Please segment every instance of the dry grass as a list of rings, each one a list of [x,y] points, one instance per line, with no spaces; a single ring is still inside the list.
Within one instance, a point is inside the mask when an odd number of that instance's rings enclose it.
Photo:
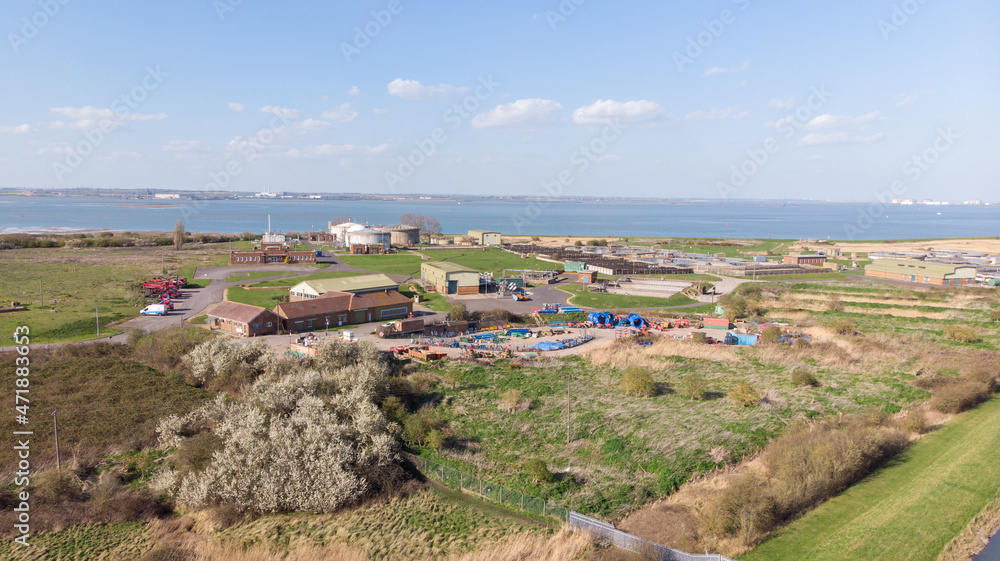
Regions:
[[[591,551],[594,547],[586,534],[574,533],[567,529],[563,529],[555,535],[548,539],[530,534],[523,534],[459,557],[453,558],[457,561],[572,561]]]
[[[651,346],[638,348],[629,342],[620,342],[586,352],[583,356],[594,364],[624,370],[631,367],[650,368],[662,368],[664,364],[660,357],[672,356],[726,363],[739,361],[735,348],[711,346],[673,339],[657,338]]]

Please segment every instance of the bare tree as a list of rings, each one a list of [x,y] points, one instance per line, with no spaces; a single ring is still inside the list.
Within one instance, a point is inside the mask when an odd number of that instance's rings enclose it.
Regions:
[[[419,228],[421,234],[435,234],[441,232],[441,226],[437,219],[419,214],[408,213],[401,217],[401,223],[405,225],[414,226]]]
[[[177,220],[175,224],[173,236],[173,243],[175,250],[181,250],[183,246],[184,240],[184,228],[181,220]]]

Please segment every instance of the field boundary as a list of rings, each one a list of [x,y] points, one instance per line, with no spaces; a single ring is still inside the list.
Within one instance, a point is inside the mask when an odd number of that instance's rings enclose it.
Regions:
[[[593,518],[588,517],[574,511],[570,513],[568,521],[570,528],[575,531],[588,533],[597,541],[603,542],[628,551],[646,556],[657,561],[734,561],[719,554],[691,554],[652,542],[640,538],[617,529],[612,525]]]

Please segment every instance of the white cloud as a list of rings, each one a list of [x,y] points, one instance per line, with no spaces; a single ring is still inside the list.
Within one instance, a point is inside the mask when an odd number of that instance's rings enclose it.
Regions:
[[[883,133],[878,133],[867,136],[862,136],[856,135],[843,131],[838,132],[822,133],[810,133],[799,140],[797,144],[801,146],[840,145],[863,144],[868,144],[881,141],[887,136]]]
[[[291,127],[295,129],[314,132],[323,131],[329,129],[331,125],[331,123],[325,121],[308,118],[300,122],[292,123]]]
[[[358,116],[358,113],[352,109],[350,103],[343,103],[336,109],[327,110],[322,113],[322,118],[340,122],[350,122]]]
[[[739,65],[730,67],[713,67],[708,69],[703,72],[703,76],[727,73],[738,73],[746,71],[749,65],[749,61],[748,60]]]
[[[778,99],[776,98],[769,101],[768,104],[771,107],[788,110],[794,108],[794,98],[790,98],[786,100]]]
[[[142,153],[134,151],[117,151],[111,153],[109,159],[115,160],[122,159],[136,159],[141,158],[144,156]]]
[[[360,156],[380,154],[389,150],[390,145],[386,143],[375,146],[363,146],[347,144],[340,145],[334,144],[326,144],[308,147],[301,150],[296,149],[288,150],[280,155],[291,158],[310,158],[339,157],[353,155],[362,155]]]
[[[264,106],[259,109],[259,111],[272,114],[284,119],[288,120],[297,118],[300,114],[297,109],[286,108],[278,106]]]
[[[350,95],[354,95],[355,96],[360,95],[360,91],[359,87],[356,85],[346,92]]]
[[[463,93],[469,91],[469,88],[460,87],[456,87],[449,84],[441,84],[434,86],[421,84],[418,80],[405,80],[397,78],[389,83],[387,87],[389,94],[403,99],[414,100],[424,100],[440,98],[457,93]]]
[[[749,115],[749,111],[739,111],[737,104],[726,108],[714,108],[707,110],[698,110],[688,113],[684,118],[689,121],[706,120],[732,120],[743,119]]]
[[[619,102],[612,100],[599,100],[592,104],[576,109],[573,114],[573,121],[577,124],[603,124],[609,121],[615,121],[625,123],[634,123],[652,120],[660,117],[663,113],[663,108],[656,102],[645,100],[640,100],[624,102]]]
[[[557,114],[563,107],[556,101],[536,98],[528,98],[506,104],[502,104],[490,110],[475,116],[471,122],[472,126],[476,128],[512,128],[533,129],[556,122],[558,118]]]
[[[901,96],[895,104],[895,107],[900,108],[908,106],[912,104],[916,101],[918,96],[915,94],[906,94]]]
[[[872,123],[885,119],[879,112],[873,111],[857,117],[842,116],[827,114],[819,115],[808,122],[802,129],[807,130],[851,129],[855,130],[862,130]]]
[[[15,126],[0,126],[0,133],[15,134],[24,134],[29,133],[34,131],[34,128],[28,124],[22,124]]]
[[[373,108],[372,112],[376,115],[382,115],[386,114],[390,112],[390,108]]]
[[[36,153],[39,155],[44,155],[55,154],[59,155],[72,153],[74,150],[71,145],[63,143],[56,144],[48,145],[37,149]]]
[[[78,130],[93,129],[101,125],[116,127],[126,122],[161,120],[166,118],[166,113],[146,114],[121,111],[117,113],[110,108],[99,108],[90,106],[82,107],[62,107],[49,109],[51,112],[69,119],[69,122],[61,120],[45,123],[50,128],[59,130],[64,129]]]
[[[228,108],[233,111],[240,112],[244,110],[245,108],[244,104],[236,102],[231,102],[229,103],[228,104]]]
[[[169,152],[203,152],[207,150],[202,145],[201,141],[197,140],[172,140],[163,145],[162,150]]]

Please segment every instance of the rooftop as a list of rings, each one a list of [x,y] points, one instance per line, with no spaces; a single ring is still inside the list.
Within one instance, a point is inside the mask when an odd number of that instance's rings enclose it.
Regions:
[[[228,301],[223,301],[215,306],[208,315],[211,317],[215,317],[232,320],[242,323],[248,323],[264,312],[269,311],[264,308],[236,302]]]
[[[941,278],[947,275],[951,275],[955,274],[957,269],[966,268],[976,269],[971,265],[950,264],[938,263],[932,263],[914,260],[879,259],[866,266],[865,271],[869,270],[878,272],[918,274],[925,276]]]
[[[469,272],[478,274],[478,271],[455,263],[444,261],[434,261],[436,262],[423,263],[422,266],[432,267],[440,271],[448,273],[459,272]]]
[[[348,292],[390,290],[397,290],[399,285],[385,274],[374,274],[339,278],[308,280],[300,283],[293,288],[303,285],[307,285],[318,293],[322,294],[328,292]]]

